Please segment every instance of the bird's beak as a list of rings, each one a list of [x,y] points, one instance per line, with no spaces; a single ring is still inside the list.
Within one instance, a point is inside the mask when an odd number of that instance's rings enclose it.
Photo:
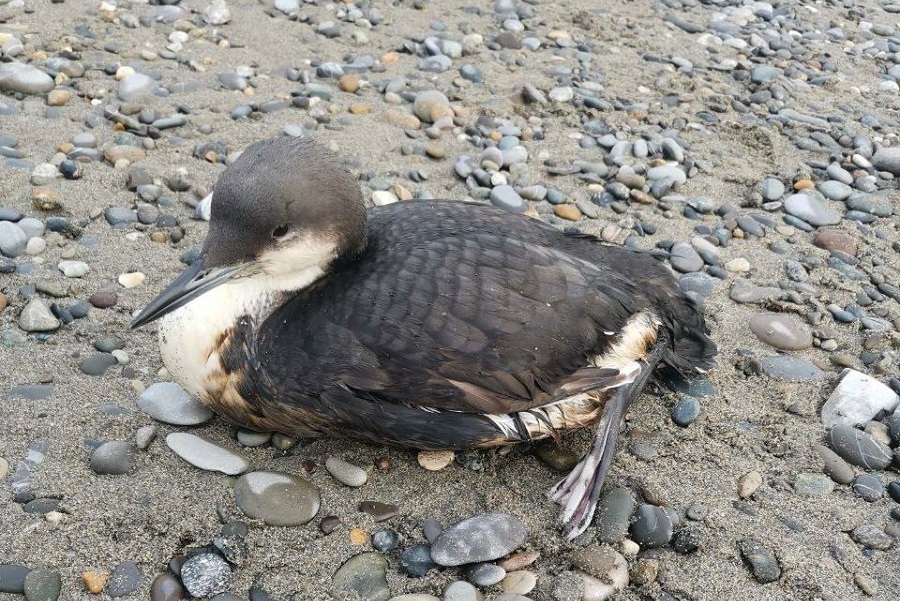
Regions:
[[[134,318],[130,325],[132,330],[145,325],[185,305],[197,297],[247,271],[249,264],[242,264],[220,267],[206,268],[206,256],[201,256],[157,296],[145,306],[138,316]]]

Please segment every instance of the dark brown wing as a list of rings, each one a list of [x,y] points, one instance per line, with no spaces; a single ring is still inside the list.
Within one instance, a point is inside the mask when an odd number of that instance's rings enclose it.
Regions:
[[[461,203],[410,203],[370,214],[370,246],[363,255],[298,295],[269,318],[258,333],[257,351],[264,372],[278,381],[281,400],[320,398],[336,385],[389,410],[390,403],[444,410],[483,413],[506,413],[542,405],[562,397],[605,386],[617,373],[590,367],[590,358],[600,353],[633,312],[640,297],[633,284],[619,280],[610,283],[610,272],[551,246],[563,235],[554,229],[511,214]]]

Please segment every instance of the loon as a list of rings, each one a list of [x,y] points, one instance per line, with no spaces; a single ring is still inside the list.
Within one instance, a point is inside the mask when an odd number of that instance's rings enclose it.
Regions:
[[[649,254],[608,245],[588,235],[567,233],[534,219],[476,202],[417,200],[366,209],[357,180],[328,149],[309,139],[285,136],[252,144],[221,175],[213,191],[209,229],[199,258],[139,313],[130,326],[136,328],[157,320],[161,358],[174,379],[197,399],[233,423],[259,431],[278,431],[294,437],[340,436],[427,450],[484,448],[557,437],[563,431],[598,424],[592,446],[578,465],[549,492],[561,506],[561,520],[570,540],[589,527],[627,410],[660,366],[686,376],[710,369],[717,350],[699,308],[679,290],[670,270]]]

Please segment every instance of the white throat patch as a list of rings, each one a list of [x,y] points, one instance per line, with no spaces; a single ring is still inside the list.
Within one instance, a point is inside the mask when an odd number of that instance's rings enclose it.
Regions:
[[[207,400],[210,384],[221,369],[219,353],[224,335],[246,314],[257,327],[269,316],[286,294],[300,291],[323,276],[327,267],[335,257],[335,243],[331,239],[309,235],[292,237],[260,257],[261,270],[254,275],[236,278],[209,291],[160,319],[158,332],[161,356],[173,379],[199,400]]]

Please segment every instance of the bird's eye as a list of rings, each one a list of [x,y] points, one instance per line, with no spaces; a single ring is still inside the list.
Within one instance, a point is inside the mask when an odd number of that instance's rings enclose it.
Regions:
[[[277,227],[273,230],[272,234],[274,238],[282,238],[288,233],[289,229],[289,225],[284,224]]]

